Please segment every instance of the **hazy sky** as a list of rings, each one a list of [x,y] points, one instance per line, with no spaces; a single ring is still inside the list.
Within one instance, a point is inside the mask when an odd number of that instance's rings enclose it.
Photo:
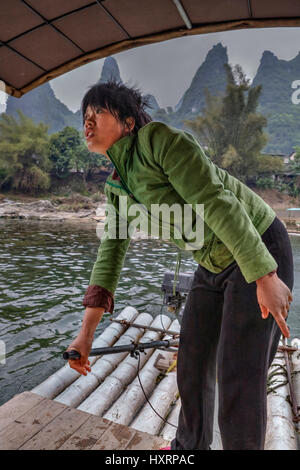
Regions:
[[[300,28],[283,28],[246,29],[242,30],[207,34],[174,39],[151,45],[140,47],[114,55],[118,63],[122,80],[141,89],[143,93],[150,93],[154,95],[161,107],[175,106],[189,86],[196,71],[204,60],[211,47],[220,42],[227,48],[229,61],[233,66],[239,62],[249,79],[253,79],[260,61],[263,50],[270,50],[280,59],[289,60],[295,57],[300,49]],[[50,82],[56,96],[72,110],[76,111],[80,106],[80,102],[88,86],[96,82],[100,77],[104,59],[101,59],[76,69]],[[5,95],[0,93],[0,103],[5,101]]]

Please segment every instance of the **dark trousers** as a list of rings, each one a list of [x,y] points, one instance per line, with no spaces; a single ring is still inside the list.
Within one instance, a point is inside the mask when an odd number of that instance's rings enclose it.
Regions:
[[[262,319],[256,293],[256,282],[247,283],[235,261],[219,274],[212,273],[199,265],[195,273],[192,287],[187,299],[182,320],[177,369],[177,381],[182,404],[179,419],[176,437],[171,444],[171,450],[181,450],[208,449],[212,441],[215,391],[216,379],[218,380],[219,400],[219,426],[224,450],[263,450],[266,430],[266,386],[268,369],[275,355],[280,338],[281,332],[270,313],[268,319]],[[276,217],[261,238],[278,264],[277,276],[292,290],[294,280],[292,250],[288,234],[282,222]]]

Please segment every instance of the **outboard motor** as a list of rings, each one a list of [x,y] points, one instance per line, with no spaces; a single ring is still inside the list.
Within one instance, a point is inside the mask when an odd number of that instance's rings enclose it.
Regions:
[[[175,289],[174,293],[174,272],[167,271],[164,275],[162,286],[162,290],[164,293],[163,305],[167,305],[168,311],[173,312],[181,323],[181,319],[183,312],[184,308],[184,304],[186,300],[188,293],[191,288],[194,276],[194,272],[180,273],[177,277]]]

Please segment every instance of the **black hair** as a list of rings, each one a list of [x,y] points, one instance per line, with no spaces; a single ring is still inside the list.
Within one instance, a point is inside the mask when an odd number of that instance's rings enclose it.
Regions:
[[[151,116],[145,111],[145,107],[152,108],[149,102],[149,98],[142,95],[139,89],[125,85],[121,82],[110,80],[110,81],[103,83],[98,82],[90,87],[82,99],[81,108],[82,118],[84,123],[85,114],[88,106],[93,107],[97,113],[97,109],[106,109],[117,119],[126,126],[127,125],[126,120],[129,116],[135,118],[135,126],[132,132],[135,135],[141,127],[152,121]]]

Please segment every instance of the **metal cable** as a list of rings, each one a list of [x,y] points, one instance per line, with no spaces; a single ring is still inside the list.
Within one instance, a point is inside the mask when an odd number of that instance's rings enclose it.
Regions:
[[[139,374],[140,368],[140,352],[138,351],[136,351],[137,356],[138,360],[137,375],[140,386],[145,397],[147,401],[151,408],[159,418],[167,424],[168,424],[176,428],[177,430],[177,426],[169,422],[158,413],[154,408],[150,402],[146,394],[142,384],[141,381]]]

